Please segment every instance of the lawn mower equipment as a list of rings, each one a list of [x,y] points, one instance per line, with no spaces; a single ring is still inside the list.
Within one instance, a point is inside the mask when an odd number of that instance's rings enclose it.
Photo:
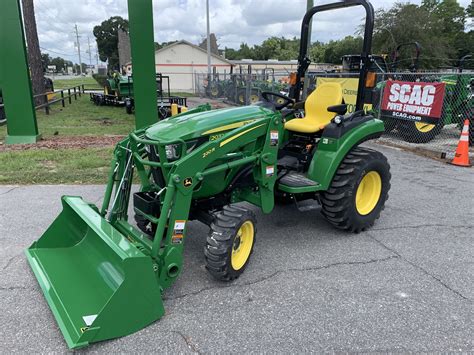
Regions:
[[[187,109],[187,99],[184,97],[176,96],[172,96],[170,86],[170,80],[169,76],[165,76],[160,73],[156,73],[157,93],[157,97],[158,113],[159,119],[164,119],[182,112],[185,112]],[[135,104],[133,95],[125,98],[125,106],[127,114],[132,114],[135,108]],[[164,84],[166,81],[166,91],[164,88]]]
[[[321,203],[323,216],[335,227],[357,233],[372,226],[383,210],[390,186],[390,171],[386,158],[379,152],[359,146],[363,142],[383,134],[383,122],[363,112],[365,85],[371,60],[370,52],[374,19],[374,9],[366,0],[347,0],[312,8],[306,14],[303,20],[298,70],[293,81],[289,96],[267,92],[262,93],[263,101],[251,106],[214,110],[207,104],[161,121],[151,126],[133,132],[116,146],[103,202],[101,209],[79,197],[67,196],[62,197],[63,210],[46,232],[25,253],[69,346],[74,348],[132,333],[159,319],[165,313],[161,293],[173,284],[183,270],[183,250],[190,221],[196,220],[208,225],[210,229],[204,250],[206,268],[218,280],[233,281],[247,268],[256,240],[256,218],[253,210],[238,202],[249,202],[266,213],[272,212],[277,197],[299,200],[315,199]],[[347,114],[340,84],[334,83],[321,84],[303,103],[299,100],[305,75],[310,62],[307,55],[309,23],[316,12],[362,5],[367,13],[356,113]],[[132,199],[137,228],[128,221],[128,208]],[[132,193],[132,184],[136,181],[141,182],[138,192]],[[296,118],[295,113],[304,107],[306,117]],[[275,96],[283,101],[276,104]]]
[[[117,72],[116,72],[108,76],[105,82],[104,89],[104,93],[91,93],[90,98],[92,102],[99,106],[107,105],[118,106],[123,106],[125,103],[125,98],[129,97],[133,97],[133,80],[131,76],[124,76]]]

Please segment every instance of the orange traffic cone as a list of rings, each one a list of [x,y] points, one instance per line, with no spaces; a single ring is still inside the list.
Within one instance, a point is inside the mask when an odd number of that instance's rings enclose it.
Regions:
[[[469,160],[469,121],[467,118],[464,123],[464,124],[460,138],[455,154],[455,156],[451,163],[453,165],[459,166],[468,167],[472,166]]]

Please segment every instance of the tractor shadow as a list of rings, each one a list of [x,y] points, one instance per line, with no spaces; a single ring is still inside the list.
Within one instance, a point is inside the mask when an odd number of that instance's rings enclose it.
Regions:
[[[255,211],[257,218],[257,229],[256,240],[253,253],[245,271],[238,279],[231,282],[223,282],[214,280],[205,267],[204,249],[209,228],[200,222],[194,221],[189,223],[184,252],[184,265],[182,273],[173,286],[165,292],[165,300],[170,301],[216,288],[245,286],[263,280],[270,275],[288,270],[308,270],[331,264],[338,263],[365,261],[375,258],[389,256],[389,253],[376,244],[366,233],[354,234],[335,229],[321,216],[319,205],[314,201],[309,206],[305,204],[298,207],[312,208],[304,212],[299,211],[294,204],[276,206],[271,214],[266,215],[253,206],[246,204],[242,205]]]

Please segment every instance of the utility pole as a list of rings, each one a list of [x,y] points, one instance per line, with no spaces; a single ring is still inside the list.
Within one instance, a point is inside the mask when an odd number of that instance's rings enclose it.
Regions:
[[[82,62],[81,57],[80,42],[79,40],[80,36],[79,36],[77,24],[75,24],[75,31],[77,43],[78,52],[79,62],[79,74],[82,75]]]
[[[89,62],[89,66],[92,67],[92,55],[90,42],[90,38],[88,35],[88,46]]]
[[[209,0],[206,0],[206,6],[207,26],[207,51],[208,71],[208,76],[209,76],[208,80],[210,80],[211,72],[212,72],[211,67],[211,52],[210,33],[210,21],[209,4]]]
[[[28,51],[27,50],[29,66],[31,74],[32,86],[34,95],[43,94],[45,91],[44,78],[43,74],[44,70],[41,57],[41,53],[39,45],[33,0],[22,0],[23,15]],[[37,97],[34,102],[38,105],[43,103],[45,98],[43,97]],[[8,5],[12,7],[16,5]]]

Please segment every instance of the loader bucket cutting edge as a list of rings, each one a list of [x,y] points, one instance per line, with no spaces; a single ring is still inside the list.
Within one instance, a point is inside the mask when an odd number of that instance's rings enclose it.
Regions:
[[[130,334],[143,328],[163,316],[164,311],[159,284],[153,270],[152,259],[140,251],[91,207],[79,197],[64,196],[62,200],[63,210],[44,234],[25,251],[30,265],[42,289],[46,299],[70,348],[79,348],[91,343],[114,338]]]

